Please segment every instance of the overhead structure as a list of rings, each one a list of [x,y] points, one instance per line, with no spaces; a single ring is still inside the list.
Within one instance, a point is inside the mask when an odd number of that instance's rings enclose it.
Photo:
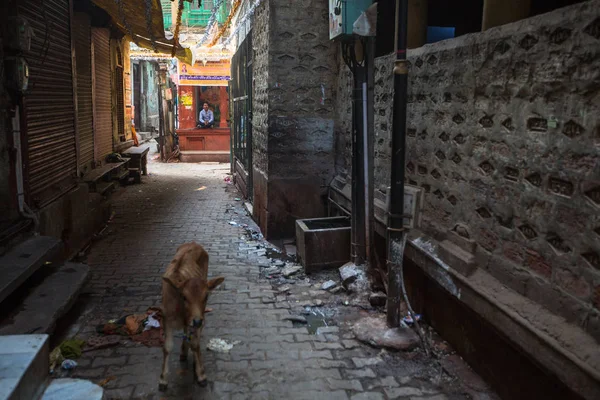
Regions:
[[[162,8],[159,0],[92,0],[96,5],[106,11],[111,17],[116,25],[125,35],[129,36],[134,43],[140,47],[152,50],[157,53],[172,54],[174,48],[176,49],[175,53],[175,57],[185,62],[193,63],[193,55],[191,50],[180,45],[173,39],[167,39],[165,36]]]

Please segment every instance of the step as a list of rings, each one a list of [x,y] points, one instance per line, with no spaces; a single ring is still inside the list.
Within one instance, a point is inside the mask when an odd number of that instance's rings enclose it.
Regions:
[[[10,295],[32,275],[43,266],[46,261],[49,261],[57,257],[62,250],[62,242],[58,239],[52,237],[42,236],[37,236],[29,239],[21,243],[12,249],[0,258],[0,303]]]
[[[16,314],[6,319],[0,327],[0,335],[11,335],[29,333],[51,333],[55,327],[56,321],[70,309],[88,278],[90,273],[90,268],[86,264],[65,263],[41,282],[38,286],[34,287],[18,308]]]
[[[37,399],[44,392],[49,369],[49,336],[44,334],[30,335],[0,336],[0,400]]]
[[[60,379],[52,380],[46,390],[42,395],[41,400],[102,400],[103,396],[103,388],[89,381],[81,379],[63,378],[65,379]]]

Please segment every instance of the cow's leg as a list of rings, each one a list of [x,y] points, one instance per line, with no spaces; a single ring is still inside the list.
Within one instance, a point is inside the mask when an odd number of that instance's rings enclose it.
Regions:
[[[194,369],[195,379],[197,383],[201,386],[206,386],[208,382],[205,373],[204,365],[202,359],[201,351],[200,346],[199,334],[195,334],[197,335],[192,335],[191,345],[192,351],[194,358]]]
[[[180,359],[181,363],[187,361],[188,351],[189,347],[188,336],[188,329],[187,325],[184,325],[183,331],[184,333],[184,337],[182,341]]]
[[[168,386],[168,371],[169,367],[168,365],[169,359],[169,355],[172,351],[173,347],[173,330],[170,322],[165,318],[164,330],[165,334],[165,340],[163,348],[163,360],[162,371],[159,382],[159,391],[165,391]]]

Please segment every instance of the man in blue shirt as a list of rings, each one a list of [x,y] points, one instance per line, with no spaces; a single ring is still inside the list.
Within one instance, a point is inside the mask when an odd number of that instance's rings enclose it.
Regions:
[[[199,115],[199,121],[198,126],[201,128],[209,128],[213,127],[214,123],[214,117],[213,112],[209,109],[209,105],[205,102],[203,105],[203,109],[201,111]]]

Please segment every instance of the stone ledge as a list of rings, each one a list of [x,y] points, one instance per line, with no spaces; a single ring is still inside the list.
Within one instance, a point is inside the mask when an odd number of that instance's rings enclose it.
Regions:
[[[406,246],[404,256],[415,264],[432,279],[502,333],[521,351],[557,377],[569,387],[586,399],[600,399],[600,347],[594,339],[580,328],[553,314],[536,303],[505,287],[487,272],[480,268],[469,277],[464,276],[441,260],[438,255],[438,245],[436,241],[420,233],[414,232]]]

